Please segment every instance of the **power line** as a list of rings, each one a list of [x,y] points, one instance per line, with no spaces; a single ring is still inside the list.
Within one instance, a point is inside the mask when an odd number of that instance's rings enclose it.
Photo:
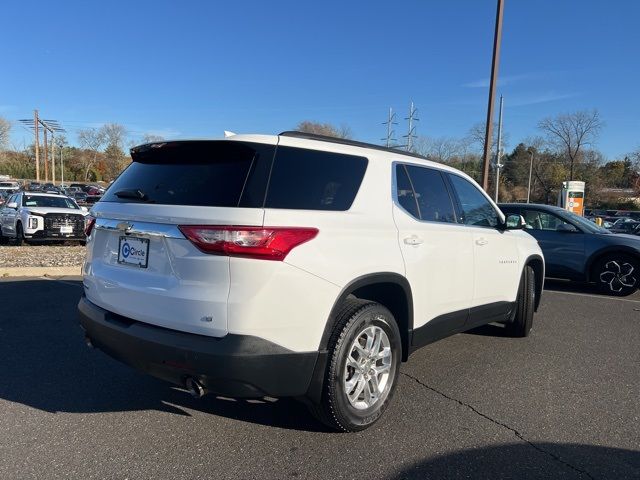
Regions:
[[[59,121],[51,119],[45,120],[40,118],[38,110],[34,110],[34,119],[19,119],[18,122],[26,129],[31,130],[34,134],[35,141],[36,171],[36,180],[40,181],[39,163],[40,165],[39,150],[39,127],[43,126],[44,142],[44,155],[45,181],[48,181],[48,153],[47,132],[51,133],[52,165],[52,179],[55,183],[55,133],[66,133],[66,131]]]

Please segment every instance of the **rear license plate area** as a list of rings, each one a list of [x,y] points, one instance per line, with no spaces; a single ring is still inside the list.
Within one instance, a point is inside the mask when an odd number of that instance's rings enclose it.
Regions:
[[[127,265],[142,268],[147,268],[148,264],[149,244],[149,239],[127,236],[119,236],[118,261],[119,264]]]

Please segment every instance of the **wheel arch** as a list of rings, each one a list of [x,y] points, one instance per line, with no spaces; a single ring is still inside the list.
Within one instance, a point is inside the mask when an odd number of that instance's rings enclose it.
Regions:
[[[525,266],[530,266],[533,268],[535,275],[535,288],[536,296],[535,300],[534,311],[538,310],[541,300],[544,283],[544,277],[545,269],[544,262],[543,258],[539,255],[530,255],[525,262]]]
[[[361,299],[377,302],[389,309],[394,316],[401,334],[402,352],[402,358],[405,362],[408,357],[411,333],[413,326],[413,301],[411,288],[407,279],[400,274],[389,272],[382,272],[363,275],[355,279],[344,287],[335,301],[325,327],[320,344],[320,350],[328,349],[328,343],[336,322],[335,316],[344,300],[351,295]]]

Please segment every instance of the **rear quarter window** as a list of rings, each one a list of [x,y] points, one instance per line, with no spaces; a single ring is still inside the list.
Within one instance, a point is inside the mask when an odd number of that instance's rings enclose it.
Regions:
[[[271,175],[265,204],[267,208],[343,211],[350,209],[360,186],[369,161],[364,157],[290,147],[278,147]]]

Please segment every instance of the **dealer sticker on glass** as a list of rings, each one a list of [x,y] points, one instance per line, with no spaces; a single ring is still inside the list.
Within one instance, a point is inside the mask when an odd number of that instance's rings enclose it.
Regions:
[[[118,263],[123,264],[137,266],[141,268],[146,268],[148,264],[149,240],[143,238],[124,236],[119,237]]]

